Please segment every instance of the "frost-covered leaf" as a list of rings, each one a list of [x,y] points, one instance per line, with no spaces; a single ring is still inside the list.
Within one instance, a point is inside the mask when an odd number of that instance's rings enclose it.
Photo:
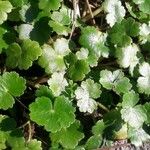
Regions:
[[[147,119],[146,111],[145,111],[143,106],[139,105],[135,105],[138,103],[139,99],[139,95],[133,91],[131,91],[129,92],[124,94],[123,96],[123,100],[122,105],[123,109],[121,110],[122,118],[126,122],[132,127],[137,128],[141,127],[143,124]]]
[[[61,91],[65,91],[65,87],[68,86],[68,82],[67,81],[64,77],[65,72],[54,72],[51,77],[48,81],[49,88],[51,89],[54,95],[54,96],[58,96],[63,92]]]
[[[81,85],[82,88],[87,90],[89,94],[90,97],[95,99],[99,97],[100,97],[101,92],[100,89],[101,88],[100,84],[96,83],[93,83],[95,82],[91,79],[87,79],[87,80],[82,82]]]
[[[124,68],[128,68],[128,66],[131,74],[132,76],[133,74],[134,68],[139,62],[139,58],[137,57],[137,53],[139,50],[138,46],[135,44],[131,44],[129,45],[119,49],[117,49],[116,56],[117,56],[119,65]]]
[[[120,0],[105,0],[104,5],[104,11],[107,13],[106,18],[107,22],[111,27],[117,22],[121,22],[121,21],[124,17],[126,12],[124,7],[122,5]]]
[[[138,36],[139,32],[139,23],[138,23],[132,18],[126,18],[128,19],[123,19],[120,23],[116,23],[109,32],[109,36],[111,41],[114,45],[116,45],[120,47],[124,47],[132,43],[132,41],[131,37],[135,37]]]
[[[51,19],[57,22],[62,24],[63,25],[69,25],[71,22],[72,16],[71,12],[72,13],[71,11],[72,10],[63,5],[59,11],[54,11],[51,16]]]
[[[82,60],[83,59],[87,59],[88,57],[89,52],[88,49],[84,48],[81,48],[79,52],[78,50],[76,53],[77,59]]]
[[[125,93],[129,91],[130,90],[132,86],[129,79],[126,77],[124,77],[124,73],[120,70],[113,71],[113,72],[106,70],[102,70],[100,73],[100,78],[99,82],[103,85],[104,88],[111,90],[111,89],[115,91],[115,92],[119,94],[121,93]]]
[[[142,44],[144,44],[148,41],[150,41],[150,21],[149,24],[143,23],[140,27],[140,34],[139,32],[140,36],[140,40]]]
[[[77,106],[78,106],[80,111],[83,112],[87,112],[91,113],[97,108],[97,104],[95,100],[93,99],[96,98],[100,97],[101,92],[100,87],[100,86],[98,83],[94,83],[94,81],[90,79],[86,79],[88,80],[82,82],[81,85],[81,87],[78,87],[75,92],[76,97],[77,101]]]
[[[10,13],[13,7],[12,6],[10,2],[8,1],[0,1],[0,24],[1,24],[5,21],[7,20],[7,13]]]
[[[43,47],[43,51],[41,57],[39,59],[39,65],[44,68],[45,68],[46,73],[52,73],[58,71],[64,71],[66,68],[66,66],[64,62],[64,56],[69,54],[70,51],[68,43],[68,40],[67,40],[63,38],[59,39],[57,39],[54,43],[53,48],[50,46],[46,44]]]
[[[52,142],[60,143],[64,149],[75,149],[75,148],[78,144],[80,140],[84,138],[84,134],[79,130],[80,124],[80,122],[79,121],[75,121],[74,123],[70,125],[71,126],[65,129],[63,129],[55,133],[51,134],[51,136],[50,136],[52,140]]]
[[[72,105],[69,100],[64,97],[57,97],[54,102],[54,104],[52,104],[52,102],[49,98],[45,97],[39,97],[41,98],[36,98],[36,101],[29,105],[30,112],[30,116],[31,120],[35,121],[38,125],[44,126],[47,131],[51,131],[52,133],[56,133],[56,132],[61,130],[62,128],[66,128],[70,126],[75,120],[75,113],[74,115],[75,110],[73,106]]]
[[[122,119],[124,119],[124,121],[128,123],[130,126],[138,129],[139,128],[143,125],[144,121],[148,120],[147,119],[147,116],[144,109],[142,105],[138,105],[134,107],[130,106],[131,107],[123,107],[122,111],[121,109]]]
[[[29,39],[30,37],[30,32],[32,31],[33,27],[32,25],[28,24],[22,24],[18,27],[19,39],[24,40],[25,39]]]
[[[88,49],[89,51],[89,55],[94,55],[98,58],[102,56],[108,58],[109,52],[109,48],[105,46],[105,45],[107,34],[101,32],[97,29],[94,27],[87,26],[89,27],[82,28],[81,33],[81,35],[79,41],[80,43],[83,47]]]
[[[29,39],[22,41],[21,47],[19,44],[15,43],[11,44],[8,48],[6,52],[7,55],[6,64],[8,67],[12,68],[19,67],[17,68],[22,69],[26,70],[30,67],[32,66],[33,61],[37,60],[38,58],[42,53],[42,51],[39,45],[36,41],[32,41]]]
[[[14,96],[15,97],[17,97],[22,95],[26,87],[25,84],[26,83],[24,79],[21,77],[15,72],[9,72],[11,73],[6,72],[1,76],[0,77],[0,108],[5,110],[12,107],[15,102]]]
[[[70,65],[68,70],[68,74],[71,79],[75,81],[82,81],[85,77],[85,75],[89,73],[90,69],[89,65],[88,64],[85,60],[77,60],[72,64]]]
[[[39,0],[39,8],[46,11],[55,10],[59,9],[61,0]]]
[[[137,129],[133,128],[130,127],[128,133],[128,138],[130,139],[131,143],[138,147],[141,146],[142,146],[143,142],[144,142],[150,139],[150,135],[149,135],[141,128]]]
[[[138,85],[139,91],[140,93],[144,93],[148,95],[150,94],[150,83],[149,85],[150,81],[150,65],[147,63],[145,62],[141,64],[139,68],[139,73],[142,75],[138,78],[137,83],[137,87]]]

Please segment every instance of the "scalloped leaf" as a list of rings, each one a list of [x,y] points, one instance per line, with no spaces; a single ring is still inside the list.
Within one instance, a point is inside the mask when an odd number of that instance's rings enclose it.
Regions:
[[[150,65],[147,63],[146,62],[142,63],[139,67],[139,73],[142,75],[138,78],[137,83],[137,85],[140,93],[144,93],[148,95],[150,95],[150,83],[149,85],[150,81],[149,82],[150,78]]]
[[[51,77],[48,81],[49,88],[50,88],[54,95],[54,96],[58,96],[63,92],[61,91],[65,91],[65,87],[68,86],[68,82],[67,81],[64,77],[65,72],[54,72]]]
[[[10,2],[8,1],[0,1],[0,24],[1,24],[5,21],[7,20],[7,13],[10,13],[13,7],[12,6]]]
[[[59,39],[58,39],[54,42],[53,47],[55,48],[53,48],[50,46],[46,44],[43,47],[43,51],[41,57],[40,57],[38,62],[41,67],[44,68],[45,68],[45,72],[48,73],[53,73],[57,71],[61,71],[61,72],[65,70],[66,68],[66,66],[64,60],[64,56],[68,55],[70,51],[69,46],[68,40],[67,40],[63,38]]]
[[[42,53],[42,51],[39,45],[36,41],[33,41],[29,39],[22,41],[21,47],[19,44],[15,43],[11,44],[9,47],[6,52],[7,56],[6,61],[6,65],[11,68],[13,68],[17,67],[22,70],[22,69],[26,70],[30,67],[32,66],[33,61],[37,60],[38,58]]]
[[[106,70],[102,70],[100,73],[100,78],[99,82],[103,85],[103,87],[109,90],[114,90],[117,94],[129,92],[128,91],[131,89],[132,85],[130,82],[130,80],[126,77],[124,77],[124,73],[120,70],[113,71],[113,72]]]
[[[104,4],[103,2],[104,7],[104,11],[107,12],[106,18],[107,22],[111,27],[117,22],[121,22],[124,17],[126,12],[124,6],[123,7],[120,0],[112,0],[114,1],[110,0],[105,0]]]
[[[75,113],[74,115],[75,110],[69,100],[64,97],[57,97],[54,102],[54,104],[52,104],[52,102],[49,98],[45,97],[40,97],[35,99],[37,100],[31,104],[30,105],[29,107],[30,111],[30,116],[31,120],[35,121],[38,125],[40,125],[44,126],[47,131],[52,131],[50,132],[54,133],[61,130],[62,128],[66,128],[70,126],[75,120]]]
[[[149,135],[141,128],[137,129],[133,128],[130,127],[128,131],[128,138],[130,138],[131,143],[138,147],[141,146],[142,146],[143,142],[144,142],[150,139],[150,135]]]
[[[61,0],[40,0],[39,3],[39,7],[40,9],[48,11],[55,10],[59,9]]]
[[[100,84],[96,83],[91,79],[86,79],[86,81],[83,81],[81,84],[81,86],[82,88],[87,90],[89,94],[90,97],[95,99],[99,97],[100,97],[101,92],[100,88],[101,88]]]
[[[89,27],[82,28],[81,32],[81,36],[80,37],[79,42],[83,47],[88,49],[89,51],[89,55],[94,55],[99,58],[100,57],[102,56],[108,58],[109,53],[109,49],[105,45],[107,34],[101,32],[97,29],[94,27],[87,26]]]
[[[9,72],[11,73],[6,72],[1,76],[0,77],[0,108],[5,110],[9,108],[13,107],[13,105],[15,102],[14,96],[15,97],[21,96],[26,88],[25,83],[26,85],[26,81],[15,72]]]
[[[147,116],[145,111],[142,105],[136,105],[135,107],[129,106],[131,107],[123,107],[122,111],[121,109],[122,119],[126,122],[132,127],[136,128],[136,129],[140,128],[147,119]]]
[[[63,129],[53,134],[50,134],[50,136],[52,140],[52,142],[60,143],[61,144],[63,148],[68,149],[76,149],[74,148],[78,145],[79,141],[84,138],[84,134],[80,131],[79,132],[80,122],[76,120],[73,124],[69,125],[71,126],[65,129]]]
[[[133,77],[133,72],[135,67],[139,62],[139,58],[137,56],[137,52],[139,51],[139,47],[135,44],[133,44],[135,43],[131,44],[127,46],[120,48],[122,49],[117,49],[116,53],[116,57],[117,55],[119,65],[124,68],[128,68],[129,67],[130,72]]]
[[[102,138],[104,130],[106,127],[103,121],[104,120],[100,120],[96,122],[96,123],[92,128],[93,137],[92,135],[87,141],[85,145],[86,149],[95,149],[99,148],[102,142]]]
[[[85,60],[77,60],[72,64],[70,65],[68,70],[67,71],[68,74],[70,78],[74,81],[82,81],[85,77],[85,75],[89,73],[90,69],[90,68],[88,64]]]
[[[116,23],[109,32],[109,36],[111,41],[113,44],[119,46],[117,47],[122,47],[130,45],[132,42],[132,38],[130,37],[134,37],[138,36],[140,30],[139,29],[139,23],[137,22],[132,18],[126,18],[128,19],[123,19],[120,23]]]

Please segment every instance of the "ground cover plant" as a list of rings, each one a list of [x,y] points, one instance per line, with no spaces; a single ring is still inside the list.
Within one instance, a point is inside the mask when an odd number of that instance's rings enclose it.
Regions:
[[[137,149],[141,147],[145,149],[145,143],[150,141],[150,46],[150,0],[0,0],[0,101],[0,149],[25,150],[89,150],[100,149],[104,150],[108,148],[117,149]]]

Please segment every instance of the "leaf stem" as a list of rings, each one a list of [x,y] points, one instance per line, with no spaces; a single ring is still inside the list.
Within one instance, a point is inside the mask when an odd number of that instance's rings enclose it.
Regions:
[[[99,102],[97,102],[98,106],[107,112],[111,111],[105,106]]]

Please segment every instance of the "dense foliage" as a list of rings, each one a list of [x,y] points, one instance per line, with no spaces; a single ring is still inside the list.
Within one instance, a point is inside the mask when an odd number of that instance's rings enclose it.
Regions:
[[[39,150],[46,149],[57,150],[61,149],[70,150],[89,150],[106,147],[113,147],[118,140],[129,143],[136,147],[142,146],[142,144],[150,139],[150,55],[150,0],[133,0],[129,1],[113,0],[46,0],[0,0],[0,95],[0,149],[25,150]]]

